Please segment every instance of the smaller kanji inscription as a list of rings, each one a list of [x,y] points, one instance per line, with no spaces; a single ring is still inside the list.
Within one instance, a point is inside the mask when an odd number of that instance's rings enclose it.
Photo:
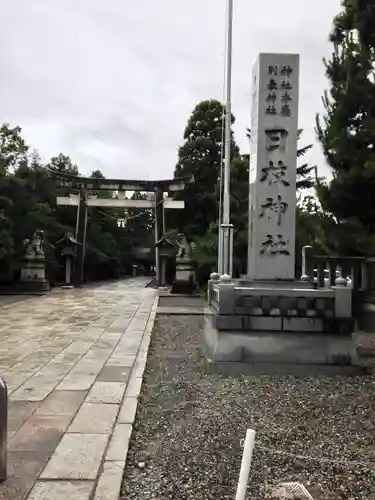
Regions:
[[[289,104],[283,104],[281,108],[280,115],[286,117],[290,117],[291,115],[291,108]]]
[[[271,78],[273,79],[270,79],[268,84],[267,87],[268,91],[273,91],[278,89],[277,83],[275,79]]]
[[[268,68],[268,73],[271,77],[271,75],[276,76],[278,75],[278,66],[276,65],[270,65]]]
[[[292,90],[292,87],[289,81],[282,80],[280,86],[282,90]]]
[[[292,67],[289,65],[282,65],[281,69],[280,70],[280,75],[290,77],[290,76],[293,71]]]
[[[268,68],[268,75],[272,76],[276,76],[280,75],[285,77],[290,77],[293,71],[293,68],[289,65],[282,65],[279,67],[276,65],[269,65]]]
[[[277,99],[277,95],[276,92],[272,91],[274,92],[269,92],[266,97],[266,101],[270,103],[275,103],[276,99]]]
[[[278,113],[277,114],[277,109],[275,105],[273,104],[271,105],[269,105],[266,109],[266,115],[277,115]]]
[[[291,97],[289,92],[287,91],[285,91],[281,96],[281,102],[286,103],[286,104],[291,102],[292,101],[292,97]]]

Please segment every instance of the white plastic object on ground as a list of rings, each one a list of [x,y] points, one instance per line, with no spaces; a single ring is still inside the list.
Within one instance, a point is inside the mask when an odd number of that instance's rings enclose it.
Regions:
[[[276,488],[272,494],[275,498],[285,499],[306,500],[314,500],[303,484],[296,482],[288,482],[284,483],[280,483]]]
[[[236,496],[236,500],[245,500],[248,480],[250,470],[255,439],[256,432],[251,429],[247,429],[245,440],[240,472]]]

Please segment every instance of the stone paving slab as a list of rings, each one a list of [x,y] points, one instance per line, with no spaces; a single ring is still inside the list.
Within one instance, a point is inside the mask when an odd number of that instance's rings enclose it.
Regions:
[[[113,404],[99,404],[87,402],[83,404],[68,430],[71,433],[86,433],[90,434],[97,433],[110,434],[115,423],[119,408],[119,405]]]
[[[123,461],[125,465],[132,429],[132,424],[126,423],[127,424],[118,423],[116,425],[110,441],[106,456],[106,461],[117,461],[115,462]]]
[[[38,415],[34,414],[9,441],[8,446],[8,450],[13,451],[40,451],[53,452],[63,436],[69,425],[71,420],[71,416],[53,415]]]
[[[95,494],[94,500],[107,500],[118,499],[120,492],[122,480],[125,464],[125,462],[105,462],[103,467],[103,471],[101,475],[96,489]]]
[[[17,500],[27,498],[27,495],[45,466],[49,458],[49,453],[44,452],[40,452],[8,451],[7,474],[7,480],[0,485],[0,496],[1,500],[5,500],[12,499]]]
[[[64,435],[62,439],[41,475],[41,479],[78,479],[95,480],[97,476],[108,441],[110,435],[102,434],[76,434],[70,433]]]
[[[9,390],[8,460],[8,480],[0,486],[0,500],[65,500],[69,497],[76,500],[118,500],[128,447],[137,408],[137,399],[140,392],[150,338],[156,311],[157,299],[153,288],[145,288],[150,279],[140,277],[92,287],[86,289],[56,290],[42,297],[37,297],[2,309],[0,319],[0,368]]]
[[[29,496],[29,500],[50,500],[63,498],[75,500],[89,500],[92,491],[94,487],[94,481],[81,482],[65,481],[66,482],[49,481],[47,482],[38,482],[32,492]]]

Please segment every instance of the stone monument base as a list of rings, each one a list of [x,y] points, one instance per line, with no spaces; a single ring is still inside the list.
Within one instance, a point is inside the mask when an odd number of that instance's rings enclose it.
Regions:
[[[194,278],[194,274],[191,267],[189,265],[186,269],[185,265],[183,269],[177,267],[176,272],[176,276],[171,289],[171,293],[176,294],[192,294],[196,289],[196,284]]]
[[[17,288],[19,291],[26,292],[46,292],[50,290],[50,283],[46,280],[35,280],[31,281],[22,281],[17,284]]]
[[[349,376],[354,376],[365,375],[369,373],[367,368],[359,366],[320,365],[312,364],[298,364],[264,363],[256,362],[252,363],[248,362],[217,362],[207,359],[207,373],[218,374],[235,377],[246,376],[283,376],[306,377],[320,377]]]
[[[185,295],[189,295],[193,294],[196,288],[195,284],[193,280],[178,280],[176,279],[173,283],[171,290],[171,293],[174,294],[181,295],[181,294]]]
[[[351,290],[341,286],[333,287],[329,289],[316,289],[309,283],[300,282],[278,283],[250,283],[246,285],[244,281],[221,281],[210,280],[208,290],[209,306],[205,315],[204,346],[209,368],[214,371],[230,374],[278,374],[315,375],[352,374],[364,371],[360,365],[353,336],[355,321],[351,316]]]
[[[48,291],[50,288],[50,284],[45,276],[45,259],[38,259],[38,261],[28,262],[25,263],[21,271],[21,278],[18,284],[18,288],[23,291]]]
[[[320,375],[355,374],[362,373],[364,369],[360,367],[355,345],[351,336],[293,332],[251,331],[242,333],[229,330],[218,330],[213,326],[211,318],[206,316],[204,333],[205,353],[209,366],[210,371],[233,375],[284,375],[288,374],[297,375]]]

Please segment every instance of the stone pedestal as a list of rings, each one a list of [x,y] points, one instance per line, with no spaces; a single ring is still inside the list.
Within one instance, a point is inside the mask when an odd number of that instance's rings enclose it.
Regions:
[[[254,67],[253,84],[252,128],[249,179],[249,223],[248,272],[244,279],[234,281],[213,276],[208,285],[208,307],[205,320],[204,340],[207,359],[211,368],[225,373],[314,374],[354,373],[358,371],[358,358],[352,336],[355,324],[352,314],[352,290],[345,286],[346,280],[337,280],[337,286],[327,289],[317,289],[304,268],[303,282],[295,280],[295,226],[299,56],[292,54],[261,54]]]
[[[194,292],[196,288],[196,285],[194,277],[194,272],[191,261],[182,261],[180,262],[176,260],[176,274],[175,279],[172,286],[171,293],[180,294],[189,294]]]
[[[185,235],[180,235],[180,240],[178,244],[179,249],[176,256],[176,274],[175,279],[173,283],[171,293],[189,294],[194,292],[196,288],[193,265],[191,258],[191,249]]]
[[[44,232],[38,229],[33,235],[32,239],[25,240],[24,243],[26,250],[23,260],[23,266],[21,270],[21,276],[18,288],[24,291],[47,291],[50,289],[50,285],[46,278],[46,260],[43,248],[44,238]]]
[[[193,266],[192,263],[190,246],[186,239],[185,235],[180,235],[182,236],[179,245],[179,250],[176,257],[176,272],[175,279],[172,286],[171,293],[180,294],[190,294],[194,292],[196,288]]]
[[[46,262],[44,258],[36,259],[36,258],[25,261],[21,271],[21,280],[20,278],[19,288],[26,291],[47,291],[50,289],[50,285],[46,278],[46,273],[45,268]]]

